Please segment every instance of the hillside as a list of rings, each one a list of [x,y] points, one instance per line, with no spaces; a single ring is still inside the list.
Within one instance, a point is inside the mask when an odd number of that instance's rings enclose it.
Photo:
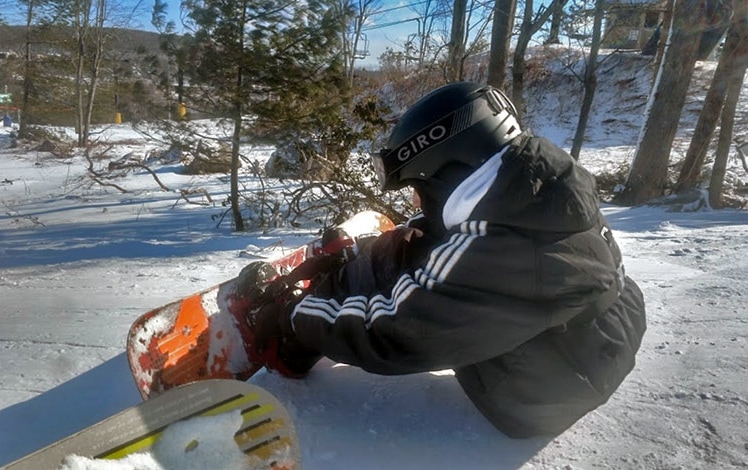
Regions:
[[[143,50],[150,54],[159,52],[158,33],[140,30],[117,28],[107,28],[107,33],[109,38],[108,46],[112,52],[119,56],[133,54],[139,50]],[[10,53],[22,58],[26,37],[26,27],[18,25],[0,25],[0,53]],[[72,35],[72,28],[59,26],[53,26],[35,29],[34,35],[35,49],[44,50],[46,44],[50,46],[63,40],[68,40]]]
[[[608,50],[601,53],[598,74],[598,83],[580,161],[591,169],[603,184],[608,177],[619,180],[626,175],[635,151],[653,78],[654,68],[652,58],[635,53],[621,53]],[[543,72],[532,77],[526,92],[527,114],[526,122],[536,134],[546,136],[566,149],[570,149],[576,127],[583,94],[582,84],[577,77],[583,72],[583,61],[570,59],[565,49],[552,46],[533,49],[533,60],[542,55],[545,61]],[[717,63],[713,61],[702,61],[697,63],[670,157],[670,176],[674,181],[687,150]],[[725,187],[730,187],[731,197],[745,201],[748,196],[748,173],[743,169],[737,153],[733,148]],[[748,83],[744,83],[735,118],[733,141],[748,143]],[[705,165],[705,173],[710,171],[717,139],[713,140]],[[591,160],[588,155],[606,153],[608,158]]]
[[[163,109],[163,94],[157,88],[159,75],[166,61],[162,59],[156,62],[150,58],[162,56],[159,47],[159,34],[152,32],[127,29],[111,28],[106,30],[105,51],[101,66],[92,119],[93,124],[112,123],[116,112],[120,112],[126,120],[135,119],[150,119],[167,115]],[[75,45],[70,44],[74,37],[72,28],[60,26],[47,26],[33,29],[32,52],[35,59],[31,106],[27,111],[29,122],[34,124],[72,126],[74,119],[75,88],[73,83],[74,71],[71,55]],[[25,26],[0,26],[0,85],[13,95],[17,105],[22,94],[24,62]]]

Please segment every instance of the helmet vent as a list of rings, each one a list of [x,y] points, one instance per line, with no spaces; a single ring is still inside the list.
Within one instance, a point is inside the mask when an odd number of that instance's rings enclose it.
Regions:
[[[471,124],[472,114],[472,108],[471,104],[469,104],[464,106],[460,109],[456,111],[455,116],[450,135],[452,136],[457,134],[468,128]]]

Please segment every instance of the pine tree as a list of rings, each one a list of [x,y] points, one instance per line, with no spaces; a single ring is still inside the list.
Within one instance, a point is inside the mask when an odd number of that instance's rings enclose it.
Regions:
[[[239,202],[238,170],[240,166],[239,145],[243,136],[248,136],[256,141],[260,139],[289,139],[323,125],[327,119],[339,109],[341,101],[346,95],[344,75],[341,69],[339,24],[331,0],[314,0],[306,2],[268,0],[188,0],[183,3],[194,27],[195,48],[190,55],[191,64],[187,65],[193,97],[213,109],[223,111],[233,122],[231,145],[231,190],[230,199],[235,230],[245,230]]]

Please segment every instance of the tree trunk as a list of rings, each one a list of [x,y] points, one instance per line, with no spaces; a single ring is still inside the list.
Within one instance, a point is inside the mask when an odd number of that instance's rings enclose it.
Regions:
[[[701,14],[706,0],[677,0],[666,48],[658,74],[645,111],[645,122],[641,131],[635,156],[624,189],[616,198],[616,202],[625,205],[637,205],[662,195],[667,186],[669,157],[673,142],[687,94],[696,59],[700,36],[703,26]]]
[[[240,156],[241,133],[242,127],[242,119],[244,108],[243,103],[245,102],[243,89],[245,85],[244,75],[244,66],[240,60],[237,64],[234,87],[233,106],[233,130],[231,142],[231,163],[230,186],[230,202],[235,231],[241,232],[245,231],[245,226],[241,210],[240,199],[239,176],[239,170],[241,165]],[[246,11],[246,7],[243,11],[241,20],[239,23],[239,43],[236,48],[243,52],[245,48],[244,37],[244,28],[247,22]]]
[[[82,134],[84,137],[84,146],[88,143],[91,127],[93,111],[103,55],[105,38],[104,24],[106,16],[106,0],[97,0],[96,9],[95,22],[93,26],[94,41],[92,54],[90,61],[89,83],[86,92],[86,100],[85,115],[83,120],[84,130]]]
[[[736,1],[733,20],[728,31],[728,37],[726,41],[735,41],[744,52],[737,60],[739,64],[732,72],[728,78],[725,101],[722,109],[721,124],[716,154],[709,185],[709,201],[712,208],[722,208],[722,192],[728,157],[732,141],[735,114],[739,97],[745,78],[748,67],[748,54],[746,50],[748,42],[748,4],[743,1]]]
[[[551,14],[558,5],[562,8],[567,2],[567,0],[555,0],[545,9],[541,9],[537,17],[533,22],[533,0],[526,0],[523,20],[515,49],[512,74],[512,100],[520,116],[524,115],[524,104],[523,93],[524,89],[525,55],[527,48],[532,37],[549,18]]]
[[[675,0],[667,0],[661,24],[661,34],[654,63],[654,70],[659,70],[661,65],[662,60],[664,53],[667,40],[670,34],[670,29],[672,26],[672,20]]]
[[[722,194],[729,152],[732,142],[735,114],[740,93],[746,74],[746,68],[744,67],[741,73],[735,75],[728,86],[725,104],[722,111],[721,126],[718,142],[718,145],[709,185],[709,201],[712,208],[718,209],[723,207],[722,198]]]
[[[509,48],[514,22],[514,18],[516,7],[516,0],[495,0],[493,17],[493,21],[491,39],[491,47],[488,66],[487,84],[503,90],[506,77],[506,70],[509,52]]]
[[[584,82],[584,94],[577,127],[574,138],[571,150],[571,154],[574,159],[578,160],[583,143],[590,112],[594,98],[597,82],[596,78],[597,62],[601,42],[602,32],[602,23],[604,15],[604,0],[596,0],[593,24],[592,44],[591,44],[589,56],[586,63]]]
[[[560,29],[561,21],[563,17],[563,5],[557,4],[553,12],[552,11],[551,24],[549,34],[549,36],[545,42],[545,44],[560,44],[559,35],[560,37]]]
[[[718,122],[725,100],[728,86],[736,74],[740,74],[748,57],[748,19],[745,15],[736,14],[728,30],[723,51],[716,69],[694,132],[675,190],[680,192],[695,188],[700,184],[702,170],[710,142]]]
[[[23,138],[27,136],[28,129],[27,122],[30,115],[29,111],[30,107],[30,98],[32,86],[32,59],[31,55],[32,32],[32,28],[34,4],[33,0],[28,0],[27,8],[26,27],[26,37],[24,47],[24,69],[23,88],[21,106],[21,117],[19,125],[19,136]]]
[[[245,226],[241,210],[239,194],[239,185],[238,181],[239,177],[240,161],[240,144],[242,121],[242,104],[236,103],[234,113],[234,127],[232,135],[231,158],[230,193],[230,199],[232,215],[234,222],[234,229],[240,232],[245,231]]]
[[[532,35],[532,22],[533,0],[525,0],[525,9],[523,15],[523,19],[515,48],[512,69],[512,100],[520,117],[524,115],[524,102],[523,93],[524,89],[525,53]]]
[[[463,60],[465,49],[465,37],[467,0],[454,0],[454,9],[452,21],[446,77],[447,82],[456,82],[461,80],[463,75]]]
[[[76,33],[76,50],[74,55],[75,63],[76,116],[77,145],[81,147],[85,146],[89,140],[88,127],[86,124],[87,108],[85,80],[86,52],[89,45],[89,37],[91,26],[91,12],[92,4],[91,0],[78,0],[74,2],[74,29]]]
[[[353,86],[355,62],[357,57],[358,47],[361,36],[363,26],[367,18],[366,3],[363,5],[359,2],[359,10],[354,20],[352,37],[350,41],[350,54],[347,73],[350,86]]]
[[[84,98],[84,86],[83,82],[84,72],[84,44],[83,33],[79,31],[77,49],[78,49],[76,61],[75,83],[76,93],[76,122],[77,144],[80,147],[84,146],[87,140],[87,136],[84,133],[84,117],[85,113]]]

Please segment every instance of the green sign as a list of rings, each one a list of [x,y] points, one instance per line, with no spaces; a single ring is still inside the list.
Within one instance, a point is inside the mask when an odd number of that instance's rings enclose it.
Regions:
[[[10,104],[12,101],[11,94],[7,93],[0,93],[0,104]]]

